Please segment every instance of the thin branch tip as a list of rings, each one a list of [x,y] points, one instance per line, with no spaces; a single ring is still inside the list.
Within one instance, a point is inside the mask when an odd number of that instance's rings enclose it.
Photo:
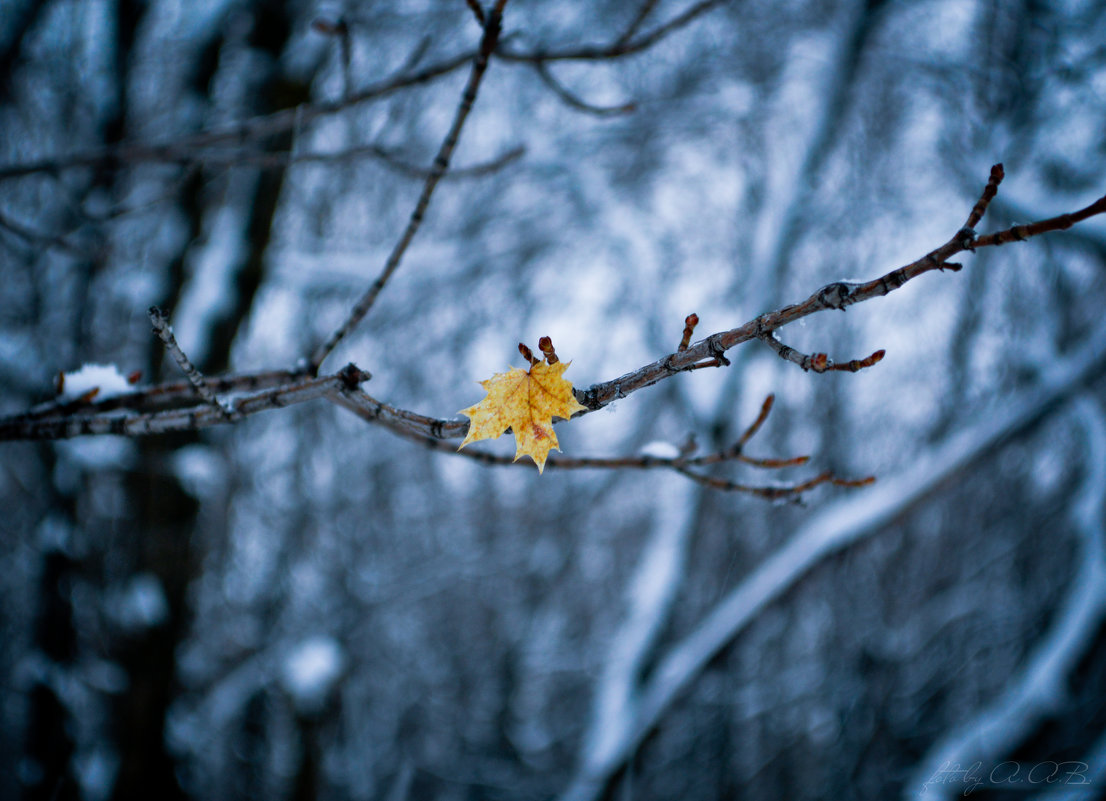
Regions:
[[[548,336],[542,336],[539,340],[538,346],[548,364],[552,365],[557,363],[560,360],[556,353],[550,337]]]
[[[223,417],[229,421],[237,418],[235,409],[219,400],[200,370],[195,367],[178,343],[170,325],[168,315],[155,305],[149,307],[147,311],[154,332],[163,343],[166,349],[204,402],[220,412]]]
[[[695,328],[699,322],[699,316],[695,313],[691,313],[685,319],[685,327],[682,333],[682,337],[676,352],[686,351],[688,347]]]
[[[249,414],[322,397],[364,418],[431,447],[457,453],[446,441],[464,437],[469,420],[431,418],[375,400],[360,387],[373,376],[351,363],[332,375],[318,378],[320,364],[366,313],[389,280],[419,224],[435,182],[443,176],[482,74],[475,63],[470,79],[405,232],[381,272],[341,328],[311,357],[290,370],[208,378],[194,367],[174,337],[167,312],[154,305],[147,312],[154,330],[187,378],[187,383],[163,384],[101,401],[91,411],[81,401],[56,400],[0,421],[0,439],[49,439],[96,434],[135,436],[196,429],[237,420]],[[833,371],[859,372],[885,359],[884,348],[864,358],[834,363],[825,352],[804,354],[782,343],[775,334],[783,326],[818,312],[846,307],[888,294],[925,272],[962,270],[962,265],[948,260],[957,253],[1018,241],[1067,228],[1106,211],[1106,195],[1083,209],[981,236],[975,231],[1005,175],[998,163],[966,222],[947,242],[913,262],[866,282],[838,281],[823,286],[801,302],[770,311],[734,329],[713,333],[692,345],[698,314],[688,314],[677,351],[610,381],[573,392],[588,413],[680,372],[730,365],[726,351],[752,339],[762,340],[783,359],[818,373]],[[811,457],[758,458],[745,455],[744,447],[763,427],[776,398],[768,394],[754,420],[735,443],[719,451],[696,456],[693,437],[671,457],[644,455],[613,457],[552,457],[548,467],[670,469],[705,486],[772,499],[799,499],[804,492],[822,484],[846,488],[868,487],[876,477],[842,478],[827,472],[797,483],[768,486],[744,484],[702,472],[709,465],[735,462],[762,469],[782,469],[810,464]],[[513,459],[467,450],[460,454],[487,464],[511,464]],[[537,346],[549,365],[559,361],[551,339],[542,335]],[[487,13],[485,41],[503,8],[501,1]],[[532,366],[541,360],[522,342],[518,350]],[[233,396],[233,406],[222,402],[218,395]]]
[[[484,22],[480,47],[472,63],[468,80],[463,90],[449,129],[442,141],[404,231],[387,258],[381,271],[369,288],[353,306],[346,318],[330,336],[316,348],[309,360],[315,372],[333,351],[366,316],[374,306],[379,295],[401,263],[424,218],[436,188],[449,168],[450,162],[472,108],[501,31],[501,20],[506,0],[497,0]]]

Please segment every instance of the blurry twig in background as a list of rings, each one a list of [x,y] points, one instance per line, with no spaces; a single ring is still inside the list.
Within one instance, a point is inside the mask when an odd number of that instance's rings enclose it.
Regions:
[[[197,159],[200,152],[211,147],[230,144],[238,147],[344,111],[360,104],[385,98],[403,90],[435,81],[480,58],[484,43],[477,49],[446,58],[417,71],[412,71],[424,53],[429,41],[425,40],[396,74],[353,92],[344,93],[340,100],[304,104],[259,116],[219,128],[188,135],[170,141],[150,144],[127,142],[77,153],[0,166],[0,181],[42,173],[53,174],[80,168],[113,168],[142,163],[188,163]],[[498,40],[493,46],[497,57],[509,62],[590,61],[619,58],[644,51],[720,4],[722,0],[708,0],[697,4],[651,31],[630,41],[621,39],[610,45],[531,53],[508,50]]]
[[[0,213],[0,229],[8,232],[31,246],[43,248],[47,247],[59,249],[71,255],[83,254],[82,250],[76,245],[61,236],[33,230],[29,227],[10,218]]]
[[[337,114],[357,104],[385,97],[410,87],[425,83],[448,74],[470,62],[473,57],[473,53],[464,53],[413,73],[404,73],[369,86],[344,100],[312,104],[305,104],[260,116],[218,129],[205,131],[167,142],[154,144],[124,143],[79,153],[0,167],[0,181],[41,173],[56,173],[79,168],[100,168],[141,163],[175,163],[189,160],[192,155],[205,148],[227,144],[241,145],[287,131],[316,119]]]
[[[593,45],[556,51],[521,52],[502,48],[497,52],[497,56],[507,61],[525,62],[572,61],[590,61],[615,59],[639,53],[651,47],[669,35],[683,28],[704,14],[724,4],[723,0],[702,0],[664,23],[641,35],[634,35],[631,28],[629,37],[625,33],[609,45]],[[631,27],[640,27],[640,22]]]
[[[644,0],[639,7],[633,19],[615,43],[617,45],[623,45],[630,41],[640,29],[657,5],[657,0]]]
[[[420,226],[436,186],[449,167],[449,163],[474,102],[490,58],[496,47],[501,29],[501,15],[507,0],[498,0],[484,23],[484,33],[467,82],[449,130],[444,138],[404,232],[394,247],[378,277],[351,310],[346,320],[313,353],[308,363],[309,370],[313,375],[334,349],[366,316],[399,264]]]
[[[472,12],[478,24],[482,27],[486,25],[486,16],[483,9],[479,3],[479,0],[466,0],[466,4]]]
[[[543,82],[560,100],[573,109],[598,116],[611,116],[632,113],[636,108],[636,103],[630,102],[614,106],[600,106],[583,100],[563,86],[553,75],[544,61],[536,60],[533,63],[535,70]]]

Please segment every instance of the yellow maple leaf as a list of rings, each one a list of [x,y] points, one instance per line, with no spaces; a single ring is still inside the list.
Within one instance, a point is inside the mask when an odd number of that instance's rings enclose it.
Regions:
[[[529,454],[542,473],[550,450],[560,449],[552,424],[552,417],[567,419],[576,412],[587,409],[574,398],[572,384],[561,376],[571,362],[546,363],[540,360],[527,371],[514,367],[480,383],[488,394],[481,402],[458,412],[470,418],[468,434],[458,449],[477,440],[497,438],[511,427],[516,440],[516,459]]]

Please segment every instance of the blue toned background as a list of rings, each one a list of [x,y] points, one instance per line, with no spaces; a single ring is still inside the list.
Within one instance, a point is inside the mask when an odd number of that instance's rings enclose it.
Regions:
[[[885,348],[881,364],[857,374],[806,374],[756,341],[730,352],[732,367],[681,374],[557,430],[568,456],[630,455],[695,438],[702,452],[732,444],[773,392],[776,408],[747,451],[756,456],[812,455],[810,465],[776,474],[731,464],[716,475],[751,484],[804,481],[821,471],[879,480],[867,489],[815,488],[797,505],[708,490],[670,471],[494,468],[423,448],[320,401],[195,434],[0,443],[0,797],[34,799],[817,799],[956,798],[968,785],[945,767],[1079,761],[1091,781],[1106,782],[1106,562],[1102,532],[1106,461],[1106,225],[1093,219],[1071,230],[964,257],[962,272],[926,274],[889,296],[783,328],[786,344],[845,362]],[[375,398],[439,418],[480,400],[478,381],[521,361],[514,345],[551,336],[577,388],[615,378],[674,350],[688,313],[699,314],[698,338],[803,298],[830,281],[874,278],[941,245],[961,227],[997,161],[1008,174],[980,232],[1076,210],[1106,192],[1106,6],[1091,2],[530,2],[514,1],[453,162],[405,259],[368,318],[327,363],[369,369]],[[0,0],[0,415],[51,397],[53,376],[86,363],[112,364],[151,383],[180,377],[149,328],[148,306],[169,308],[180,345],[206,374],[292,366],[331,331],[380,270],[405,225],[459,100],[481,32],[466,2]],[[455,61],[423,82],[357,103],[363,88]],[[1025,791],[976,786],[972,798],[1025,798]]]

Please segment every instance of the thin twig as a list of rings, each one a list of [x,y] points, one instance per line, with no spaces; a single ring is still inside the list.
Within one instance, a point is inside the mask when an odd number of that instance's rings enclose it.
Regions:
[[[698,314],[692,313],[685,318],[685,327],[682,333],[682,337],[677,349],[678,353],[686,350],[690,343],[691,338],[699,321]]]
[[[836,363],[829,359],[826,353],[806,354],[784,344],[778,340],[773,332],[769,331],[763,334],[760,339],[769,345],[782,359],[795,363],[805,371],[812,370],[817,373],[823,373],[833,371],[840,371],[855,372],[873,366],[884,358],[886,352],[881,349],[863,359],[856,359],[841,363]]]
[[[556,79],[543,61],[534,61],[533,66],[543,83],[566,105],[576,110],[598,116],[613,116],[627,114],[636,110],[636,104],[631,102],[615,106],[601,106],[590,103],[580,98],[565,87]]]
[[[763,402],[757,417],[754,421],[743,433],[736,444],[738,448],[743,447],[752,437],[756,435],[766,421],[774,405],[775,395],[770,393]]]
[[[344,18],[340,17],[335,21],[322,17],[314,19],[311,26],[315,32],[338,39],[342,79],[342,99],[348,101],[352,94],[352,82],[351,69],[352,49],[349,25]]]
[[[486,24],[486,19],[484,11],[477,0],[466,0],[466,4],[472,12],[478,24],[482,27]]]
[[[354,306],[346,320],[315,350],[309,361],[310,372],[316,373],[323,362],[340,342],[358,325],[371,309],[379,295],[398,266],[421,224],[435,188],[449,167],[449,161],[458,142],[463,127],[475,100],[477,92],[488,65],[490,55],[495,49],[501,29],[501,16],[506,0],[502,0],[494,6],[487,19],[481,44],[450,128],[444,139],[404,232],[389,256],[382,271],[366,292]]]
[[[358,389],[345,389],[334,400],[366,421],[382,424],[403,435],[421,442],[429,448],[453,452],[456,448],[448,441],[465,438],[470,421],[461,418],[447,419],[435,418],[398,408],[377,399]],[[747,457],[740,451],[752,435],[745,436],[733,446],[714,453],[697,456],[683,455],[671,458],[646,455],[611,457],[550,457],[547,464],[569,469],[622,467],[648,469],[658,467],[701,466],[736,460],[759,468],[772,469],[800,466],[809,462],[809,455],[780,459]],[[466,448],[461,455],[476,454],[473,458],[483,461],[497,460],[501,457]],[[513,457],[503,457],[502,465],[514,462]],[[754,433],[759,424],[755,422],[748,430]]]
[[[936,270],[959,269],[960,265],[949,262],[950,258],[961,252],[1028,239],[1048,232],[1062,230],[1096,215],[1106,213],[1106,195],[1090,205],[1077,211],[977,238],[967,235],[963,227],[946,243],[915,261],[868,282],[835,282],[818,289],[804,301],[763,314],[736,328],[714,334],[690,346],[687,350],[670,354],[623,376],[575,392],[578,401],[591,411],[602,408],[620,397],[654,384],[721,354],[734,347],[813,314],[831,309],[845,310],[849,306],[889,294],[920,275]]]
[[[749,485],[706,476],[690,469],[694,466],[731,461],[739,461],[759,467],[789,467],[804,465],[810,458],[805,456],[787,460],[750,459],[732,448],[702,457],[678,457],[670,458],[642,455],[615,457],[549,457],[544,467],[566,470],[591,469],[670,469],[701,484],[719,490],[743,493],[770,499],[801,496],[805,492],[824,483],[845,487],[860,487],[875,482],[873,477],[857,480],[840,479],[827,472],[797,484],[780,484],[768,486]],[[448,440],[463,437],[468,428],[468,421],[437,420],[406,412],[373,399],[361,390],[344,389],[332,396],[332,400],[367,421],[382,424],[394,432],[429,449],[460,456],[485,465],[504,466],[525,466],[517,458],[471,448],[458,451]]]
[[[964,227],[973,230],[983,217],[989,205],[996,195],[1000,184],[1005,176],[1002,164],[996,164],[992,166],[988,182],[981,196],[970,213]]]
[[[84,255],[85,251],[61,236],[37,231],[15,221],[4,215],[0,214],[0,228],[13,234],[30,245],[41,247],[55,247],[72,255]]]
[[[634,18],[624,31],[615,42],[615,45],[623,45],[630,41],[640,29],[657,4],[657,0],[644,0],[640,6]]]
[[[451,73],[472,61],[474,54],[469,51],[444,60],[416,72],[404,70],[397,75],[380,81],[337,101],[301,105],[248,119],[219,129],[204,131],[167,142],[152,144],[129,142],[82,152],[23,163],[0,166],[0,181],[40,173],[57,173],[76,168],[103,167],[144,163],[170,163],[187,162],[197,151],[226,143],[242,144],[287,131],[320,118],[333,115],[364,102],[381,99],[413,86],[427,83]]]
[[[451,73],[478,58],[479,50],[460,53],[417,71],[413,68],[421,58],[428,40],[424,40],[398,72],[336,101],[310,103],[251,118],[217,129],[203,131],[165,142],[150,144],[131,142],[21,163],[0,166],[0,181],[41,173],[55,174],[78,168],[101,168],[144,163],[178,163],[190,161],[199,150],[223,144],[254,142],[328,116],[332,116],[360,104],[381,99],[414,86],[426,84]],[[503,43],[495,50],[498,58],[515,63],[566,61],[591,61],[618,58],[642,52],[722,3],[722,0],[704,0],[637,39],[623,41],[624,36],[611,44],[554,51],[524,52],[510,51]]]
[[[765,486],[748,485],[719,478],[704,475],[686,468],[673,468],[679,473],[707,487],[717,490],[739,492],[770,500],[778,500],[788,498],[798,499],[803,493],[823,484],[843,487],[856,488],[871,485],[876,481],[872,476],[861,479],[841,479],[828,472],[824,472],[813,478],[797,484],[789,485]]]
[[[586,45],[581,47],[557,51],[518,52],[503,48],[496,55],[506,61],[514,62],[555,61],[590,61],[615,59],[639,53],[651,47],[667,36],[685,27],[699,17],[716,7],[722,5],[725,0],[703,0],[647,33],[631,40],[622,41],[622,37],[608,45]]]
[[[195,367],[178,343],[173,332],[166,314],[156,306],[151,306],[148,310],[148,315],[152,325],[154,333],[159,337],[188,380],[203,400],[211,406],[217,409],[229,420],[233,419],[234,413],[229,407],[221,403],[209,386],[201,371]]]
[[[467,433],[469,421],[459,418],[449,420],[430,417],[398,408],[373,398],[360,389],[345,389],[340,396],[345,401],[341,404],[367,421],[380,423],[411,436],[419,436],[436,440],[463,438]]]
[[[308,152],[293,153],[289,151],[249,152],[235,149],[201,151],[189,156],[188,161],[193,164],[255,167],[263,169],[283,169],[293,165],[314,164],[329,166],[345,166],[354,160],[365,157],[373,158],[400,175],[425,181],[432,171],[400,159],[390,150],[378,145],[362,145],[330,153]],[[525,155],[525,147],[515,147],[492,160],[465,167],[451,169],[442,179],[446,180],[467,179],[486,176],[502,169]]]
[[[463,167],[452,168],[440,179],[445,181],[485,177],[501,170],[523,157],[526,152],[525,146],[518,146],[509,150],[492,160]],[[430,171],[425,168],[402,161],[389,154],[380,156],[384,163],[398,173],[417,179],[426,179],[429,175]]]
[[[1106,213],[1106,195],[1088,206],[1073,213],[1061,215],[1037,222],[1024,225],[1017,225],[1004,230],[980,237],[973,242],[974,247],[998,246],[1009,243],[1024,241],[1032,237],[1055,231],[1065,230],[1082,221],[1099,214]]]

